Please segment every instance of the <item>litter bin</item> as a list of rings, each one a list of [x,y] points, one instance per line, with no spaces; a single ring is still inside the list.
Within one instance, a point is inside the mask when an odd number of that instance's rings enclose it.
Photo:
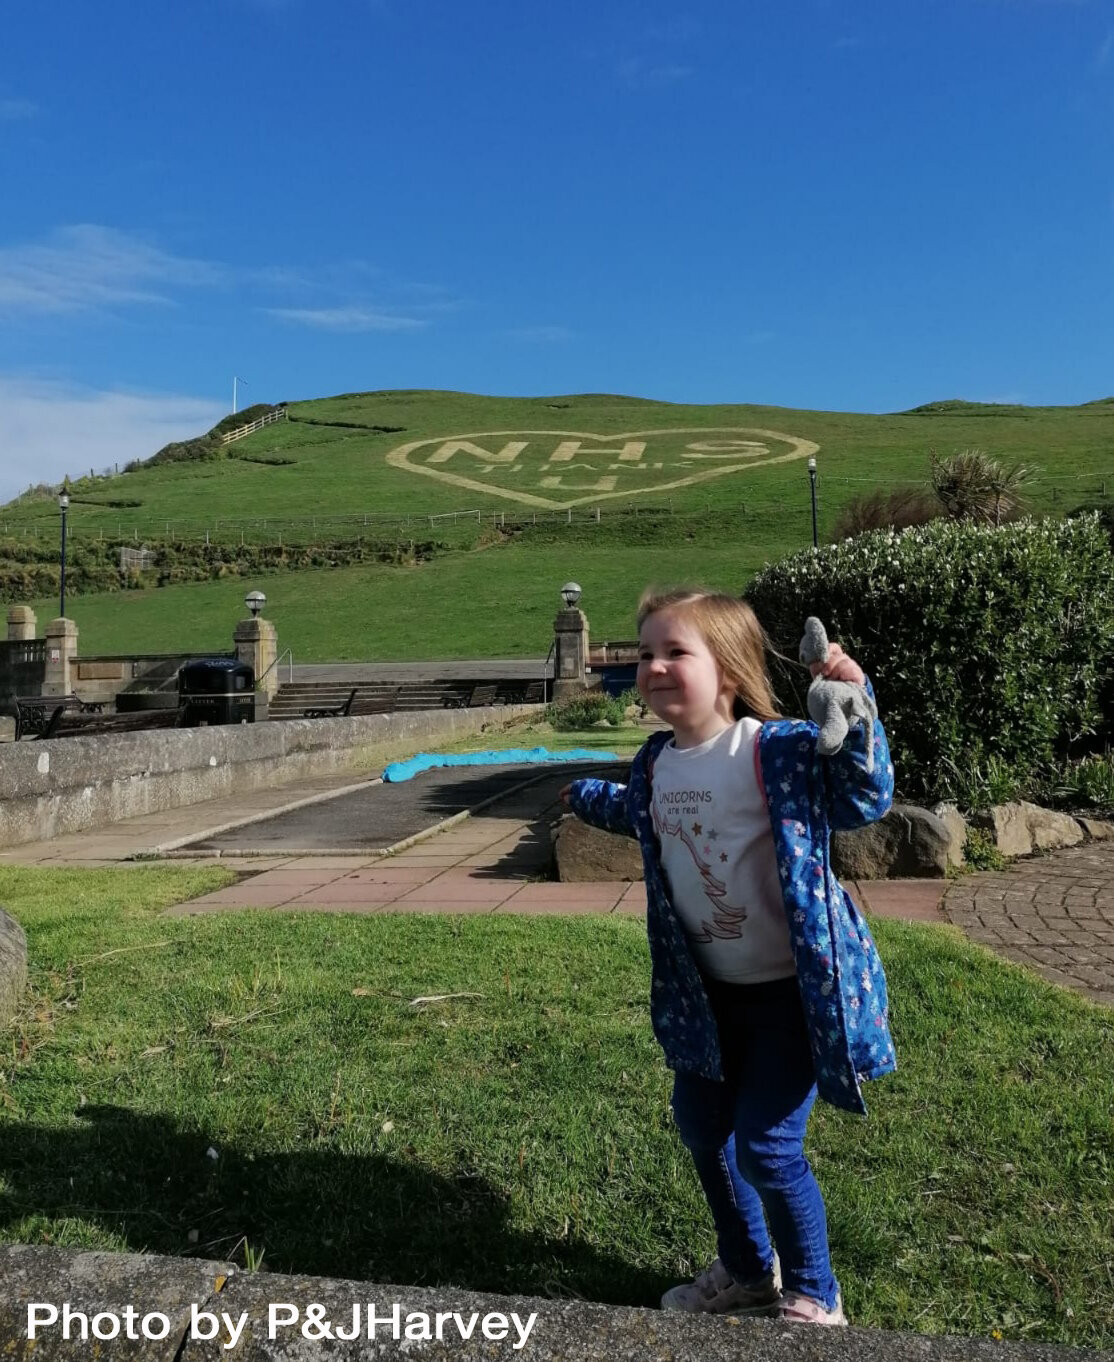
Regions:
[[[250,665],[231,658],[204,658],[185,663],[179,670],[178,679],[179,706],[184,709],[183,726],[221,725],[254,722],[255,715],[254,670]]]

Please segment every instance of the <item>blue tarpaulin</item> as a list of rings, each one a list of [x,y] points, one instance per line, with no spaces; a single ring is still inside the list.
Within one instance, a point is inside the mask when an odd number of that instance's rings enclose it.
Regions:
[[[420,753],[405,761],[390,764],[384,770],[382,780],[391,783],[402,782],[425,770],[441,767],[539,763],[555,763],[575,761],[618,761],[623,759],[613,752],[578,749],[553,752],[543,747],[527,749],[508,749],[497,751],[491,750],[473,753],[449,754]]]

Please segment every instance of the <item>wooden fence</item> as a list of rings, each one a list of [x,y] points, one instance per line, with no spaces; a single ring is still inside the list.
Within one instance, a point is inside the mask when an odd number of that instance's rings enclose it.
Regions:
[[[281,407],[250,423],[225,433],[221,438],[222,444],[227,444],[249,435],[270,424],[287,419],[287,412],[285,407]]]

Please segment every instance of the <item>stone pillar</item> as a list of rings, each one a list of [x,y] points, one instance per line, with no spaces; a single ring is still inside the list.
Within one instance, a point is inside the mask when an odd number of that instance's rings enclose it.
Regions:
[[[29,606],[17,605],[9,608],[7,616],[7,641],[27,641],[36,639],[37,618],[33,610]]]
[[[252,666],[256,677],[257,691],[261,690],[269,702],[279,688],[278,668],[274,664],[278,655],[276,628],[270,621],[259,616],[238,621],[234,634],[235,650],[237,659]]]
[[[46,663],[42,694],[49,696],[64,696],[72,694],[76,669],[74,665],[77,651],[78,629],[75,622],[67,618],[60,617],[49,622],[45,629]]]
[[[573,607],[558,611],[554,622],[555,638],[555,675],[553,693],[554,699],[586,688],[589,642],[589,626],[587,618],[579,608]]]

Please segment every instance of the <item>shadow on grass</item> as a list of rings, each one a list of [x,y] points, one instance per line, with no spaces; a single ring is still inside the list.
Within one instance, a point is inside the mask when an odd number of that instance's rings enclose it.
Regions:
[[[111,1106],[89,1106],[66,1128],[0,1125],[0,1229],[8,1233],[29,1217],[57,1223],[78,1221],[119,1238],[127,1250],[216,1258],[234,1256],[242,1238],[256,1251],[266,1249],[266,1269],[405,1285],[453,1285],[478,1291],[583,1298],[625,1304],[655,1304],[665,1284],[660,1277],[566,1235],[533,1234],[512,1228],[507,1197],[480,1177],[448,1176],[384,1155],[351,1154],[328,1148],[256,1155],[223,1142],[212,1156],[213,1139],[201,1131],[181,1129],[172,1120]],[[53,1226],[44,1226],[57,1243],[61,1237]]]

